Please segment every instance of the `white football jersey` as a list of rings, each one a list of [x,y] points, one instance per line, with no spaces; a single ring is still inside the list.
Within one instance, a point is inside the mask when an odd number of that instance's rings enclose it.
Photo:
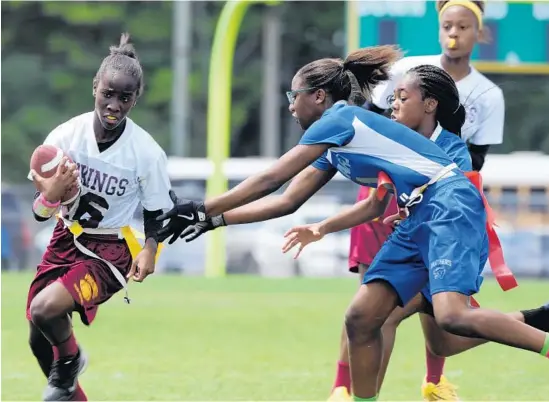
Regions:
[[[94,112],[89,112],[75,117],[57,127],[49,134],[44,143],[59,147],[78,165],[82,190],[81,195],[70,212],[68,219],[80,222],[83,227],[94,228],[119,228],[130,224],[134,212],[140,201],[144,208],[150,211],[174,207],[169,195],[170,183],[167,171],[167,158],[165,153],[152,137],[128,117],[124,133],[107,149],[100,153],[93,129]]]
[[[463,140],[476,145],[489,145],[502,143],[503,136],[505,109],[503,93],[501,89],[472,66],[470,74],[456,83],[460,95],[460,99],[466,110],[466,120],[461,133]],[[419,56],[405,57],[394,64],[391,69],[391,76],[390,80],[382,83],[375,87],[372,96],[373,103],[380,108],[389,109],[395,86],[408,70],[414,67],[425,64],[441,67],[441,55],[433,55],[431,56]]]

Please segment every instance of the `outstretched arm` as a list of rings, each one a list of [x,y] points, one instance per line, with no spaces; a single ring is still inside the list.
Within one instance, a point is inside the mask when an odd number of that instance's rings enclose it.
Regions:
[[[208,215],[213,220],[222,220],[220,215],[227,211],[240,207],[271,194],[310,165],[316,161],[314,167],[332,165],[325,155],[330,147],[341,147],[350,141],[354,135],[354,128],[349,121],[340,117],[326,116],[317,121],[310,126],[301,138],[300,143],[285,154],[269,169],[247,179],[231,190],[221,195],[208,200],[204,203],[187,200],[182,200],[171,210],[156,219],[161,220],[171,219],[169,223],[158,232],[161,239],[172,235],[171,242],[187,228],[194,224],[200,223],[202,225],[208,223]],[[222,225],[223,221],[212,223],[214,227]],[[272,210],[267,216],[276,216]],[[262,216],[254,214],[255,220]]]
[[[223,214],[211,217],[205,221],[189,227],[182,232],[181,236],[187,242],[192,241],[204,233],[222,226],[259,222],[287,215],[293,213],[326,183],[332,178],[336,171],[329,163],[323,164],[317,161],[315,165],[320,167],[309,166],[295,177],[282,195],[267,197],[227,212]]]
[[[321,156],[329,148],[330,144],[315,144],[313,145],[298,145],[293,148],[276,161],[273,166],[265,171],[252,176],[247,179],[229,191],[221,195],[208,200],[204,204],[206,214],[211,216],[218,215],[241,206],[247,204],[271,194]]]
[[[224,222],[228,225],[233,225],[264,221],[276,218],[290,214],[294,212],[333,177],[336,171],[335,169],[323,170],[309,166],[294,178],[282,195],[269,197],[254,202],[227,212],[223,214]]]
[[[381,202],[377,196],[377,190],[372,192],[368,198],[357,203],[352,207],[332,217],[326,219],[319,224],[320,233],[327,234],[337,232],[351,228],[372,220],[384,214],[384,212],[392,195],[388,193]]]
[[[377,199],[377,189],[365,200],[358,202],[352,207],[342,212],[319,223],[315,224],[294,227],[287,232],[284,236],[287,240],[282,249],[285,254],[287,252],[297,245],[299,245],[298,250],[294,258],[297,258],[305,246],[313,242],[319,241],[327,234],[344,230],[372,220],[382,215],[386,208],[390,199],[391,195],[387,194],[382,201]]]

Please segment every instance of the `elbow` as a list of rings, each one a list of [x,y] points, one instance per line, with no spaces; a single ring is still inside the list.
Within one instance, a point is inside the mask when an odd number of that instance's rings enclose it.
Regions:
[[[278,190],[284,184],[286,180],[281,179],[275,175],[269,174],[268,173],[263,175],[260,180],[262,184],[261,189],[262,187],[262,194],[265,195],[271,194]]]
[[[282,212],[281,216],[284,216],[292,214],[296,212],[302,204],[299,203],[292,200],[287,197],[282,196],[281,198],[282,198],[280,210]]]

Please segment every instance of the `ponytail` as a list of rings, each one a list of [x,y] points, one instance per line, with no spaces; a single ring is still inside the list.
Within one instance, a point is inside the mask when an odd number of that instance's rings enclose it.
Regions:
[[[309,88],[324,89],[331,97],[334,102],[345,100],[357,105],[362,106],[369,96],[374,86],[383,81],[389,79],[389,70],[392,64],[401,57],[401,53],[397,46],[377,46],[360,49],[352,53],[344,60],[332,58],[327,58],[314,61],[301,68],[297,73],[303,80]]]
[[[358,99],[362,100],[361,106],[366,101],[374,87],[381,82],[388,80],[390,76],[390,69],[391,65],[401,58],[402,54],[398,47],[389,45],[358,49],[347,56],[343,63],[343,70],[351,74],[348,74],[351,87],[351,92],[349,98],[350,101]]]

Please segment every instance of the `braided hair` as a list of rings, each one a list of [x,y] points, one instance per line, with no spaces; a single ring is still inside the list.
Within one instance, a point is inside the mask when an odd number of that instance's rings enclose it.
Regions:
[[[107,70],[114,71],[119,71],[127,75],[135,77],[138,79],[138,83],[137,98],[141,95],[144,83],[143,82],[143,71],[133,44],[130,43],[130,35],[127,33],[122,33],[119,45],[110,47],[110,54],[104,58],[94,78],[93,83],[94,88],[96,88],[100,78]]]
[[[296,75],[300,76],[310,89],[324,89],[331,97],[334,103],[341,100],[346,100],[353,104],[361,106],[365,103],[371,91],[378,83],[389,79],[389,68],[396,61],[401,58],[401,51],[396,46],[378,46],[360,49],[352,53],[344,60],[337,58],[326,58],[314,61],[301,68]]]
[[[448,131],[460,136],[462,127],[465,122],[466,114],[465,108],[460,102],[459,92],[454,81],[448,73],[441,68],[431,65],[420,65],[409,70],[408,74],[415,78],[421,92],[423,99],[430,98],[437,100],[438,104],[436,109],[435,118],[442,127]]]

